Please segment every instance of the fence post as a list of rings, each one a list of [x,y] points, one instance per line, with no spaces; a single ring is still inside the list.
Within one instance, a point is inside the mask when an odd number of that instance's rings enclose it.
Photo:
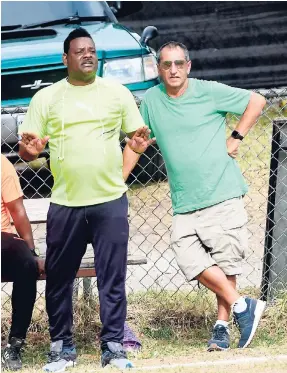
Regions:
[[[287,118],[278,118],[273,121],[273,128],[271,152],[269,186],[267,210],[265,241],[261,293],[261,298],[266,301],[269,295],[273,299],[275,292],[287,285],[287,238],[286,234],[287,220]]]

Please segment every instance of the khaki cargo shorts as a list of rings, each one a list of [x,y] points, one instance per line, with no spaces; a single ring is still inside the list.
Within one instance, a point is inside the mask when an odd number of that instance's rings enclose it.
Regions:
[[[188,281],[195,279],[198,275],[206,269],[214,265],[218,265],[226,275],[238,275],[242,273],[242,260],[248,247],[248,237],[246,225],[247,221],[247,214],[245,210],[242,197],[231,199],[210,207],[184,214],[178,214],[173,217],[172,226],[171,244],[178,264]]]

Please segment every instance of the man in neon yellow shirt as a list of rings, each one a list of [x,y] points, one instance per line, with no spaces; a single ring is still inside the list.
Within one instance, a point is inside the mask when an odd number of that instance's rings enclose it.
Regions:
[[[120,368],[128,368],[132,366],[122,347],[126,309],[125,285],[129,228],[127,216],[128,210],[125,181],[137,162],[140,156],[153,141],[149,139],[149,129],[145,126],[132,95],[127,88],[116,82],[96,77],[97,59],[94,42],[86,30],[79,28],[71,32],[64,43],[63,63],[68,67],[68,77],[40,91],[33,97],[24,121],[19,131],[22,137],[20,144],[20,155],[27,160],[35,159],[43,150],[49,140],[51,170],[54,178],[51,202],[47,218],[46,289],[46,302],[50,328],[51,346],[48,363],[43,369],[49,372],[63,371],[66,367],[75,365],[76,353],[72,338],[72,294],[73,282],[88,243],[92,243],[95,253],[95,265],[100,302],[102,365],[112,364]],[[119,142],[120,130],[126,132],[130,138],[122,154]]]
[[[182,43],[170,42],[161,47],[158,53],[158,70],[163,83],[148,90],[141,104],[141,111],[143,118],[154,134],[165,161],[170,187],[174,215],[173,219],[171,240],[177,262],[188,281],[197,280],[216,294],[218,303],[218,319],[214,327],[212,337],[208,343],[208,350],[224,350],[230,348],[228,322],[231,308],[238,325],[241,335],[238,346],[243,349],[251,343],[265,306],[263,301],[241,297],[236,290],[236,276],[242,273],[242,261],[247,245],[247,215],[241,198],[247,191],[247,186],[235,160],[240,142],[254,124],[265,104],[265,99],[258,94],[211,81],[188,78],[191,67],[188,50]],[[243,116],[232,134],[226,141],[226,115],[229,111]]]

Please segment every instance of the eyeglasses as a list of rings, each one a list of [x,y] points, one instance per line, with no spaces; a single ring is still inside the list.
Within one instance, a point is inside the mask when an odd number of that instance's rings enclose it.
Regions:
[[[186,60],[177,60],[173,61],[164,61],[160,63],[160,66],[165,70],[169,70],[172,66],[173,62],[175,66],[175,67],[180,70],[183,69],[187,62]]]

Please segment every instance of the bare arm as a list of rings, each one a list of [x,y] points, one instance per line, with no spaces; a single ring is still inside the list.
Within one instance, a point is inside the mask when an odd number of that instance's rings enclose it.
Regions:
[[[262,110],[265,106],[266,102],[265,98],[259,94],[252,92],[250,98],[248,105],[237,126],[236,129],[241,135],[245,136],[256,122],[256,121],[260,115]]]
[[[155,139],[149,139],[150,130],[147,126],[143,126],[135,132],[127,134],[129,136],[125,140],[127,143],[124,149],[123,156],[123,177],[125,182],[136,165],[142,153],[144,153],[148,146],[154,143]]]
[[[21,197],[17,199],[6,204],[7,207],[13,220],[14,224],[18,234],[27,244],[30,249],[34,249],[35,247],[32,232],[31,225],[28,218],[23,202],[23,198]]]
[[[123,178],[125,182],[132,171],[138,162],[141,155],[136,153],[132,150],[128,144],[126,144],[126,145],[123,152]]]
[[[250,99],[245,111],[242,116],[238,124],[235,129],[237,131],[244,137],[254,125],[266,103],[265,98],[259,94],[252,92],[250,98]],[[241,142],[241,140],[235,139],[233,137],[229,137],[226,142],[227,146],[228,153],[232,158],[236,157],[238,153],[238,149]]]

